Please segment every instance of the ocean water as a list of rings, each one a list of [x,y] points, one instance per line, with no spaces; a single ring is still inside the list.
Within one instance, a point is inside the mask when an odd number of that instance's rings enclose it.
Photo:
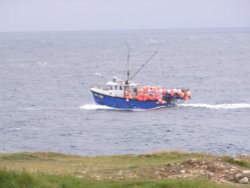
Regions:
[[[250,29],[211,29],[209,30],[163,30],[141,31],[100,31],[78,32],[54,32],[0,33],[0,152],[39,151],[51,151],[85,155],[135,154],[166,150],[182,150],[234,155],[250,153]],[[94,104],[89,88],[93,84],[103,84],[114,76],[123,78],[127,52],[125,43],[129,43],[131,50],[131,73],[135,72],[150,56],[154,51],[158,51],[157,56],[136,76],[135,81],[148,85],[158,85],[168,88],[184,87],[192,89],[192,99],[178,107],[156,110],[131,112],[112,109]],[[103,74],[102,78],[95,75],[97,73]]]

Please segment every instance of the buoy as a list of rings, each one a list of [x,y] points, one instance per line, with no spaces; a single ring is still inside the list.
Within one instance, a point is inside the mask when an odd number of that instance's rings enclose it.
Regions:
[[[190,96],[189,97],[191,96],[191,91],[189,90],[186,91],[186,96]]]
[[[138,89],[137,92],[138,94],[142,93],[142,89]]]
[[[182,98],[184,98],[185,94],[182,92],[178,95]]]
[[[148,100],[153,100],[152,96],[149,95],[148,98]]]
[[[145,85],[143,88],[143,92],[146,94],[148,91],[148,89]]]
[[[157,93],[155,96],[155,99],[159,99],[159,95]]]
[[[137,96],[137,100],[142,101],[143,99],[143,95],[145,94],[142,93]]]
[[[175,95],[175,91],[173,89],[170,93],[171,96],[173,97]]]
[[[155,93],[157,89],[155,88],[157,87],[153,87],[152,90],[153,93]]]

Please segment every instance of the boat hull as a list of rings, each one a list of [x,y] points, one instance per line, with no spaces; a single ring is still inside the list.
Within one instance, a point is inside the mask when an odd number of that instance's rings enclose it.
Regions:
[[[142,109],[149,110],[147,109],[152,109],[168,107],[172,107],[179,103],[179,100],[174,98],[170,99],[169,97],[167,104],[160,104],[156,101],[158,100],[150,101],[141,101],[133,99],[129,100],[126,100],[125,98],[109,96],[110,95],[106,95],[93,91],[91,91],[93,95],[94,99],[97,104],[104,105],[109,107],[127,110]]]

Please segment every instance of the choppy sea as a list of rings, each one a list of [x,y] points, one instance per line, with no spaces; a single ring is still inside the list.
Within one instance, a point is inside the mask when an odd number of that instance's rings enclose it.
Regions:
[[[0,33],[0,152],[39,151],[51,151],[85,155],[135,154],[166,150],[182,150],[234,155],[250,153],[250,29],[217,29],[201,30],[163,30],[131,31],[41,32],[7,33]],[[157,49],[158,55],[136,76],[135,81],[148,85],[158,85],[168,88],[190,88],[192,92],[192,99],[180,106],[156,110],[131,112],[112,109],[94,104],[89,87],[97,83],[103,84],[114,76],[123,78],[127,55],[127,51],[125,43],[129,43],[131,51],[131,71],[135,72]],[[96,73],[104,75],[98,77]]]

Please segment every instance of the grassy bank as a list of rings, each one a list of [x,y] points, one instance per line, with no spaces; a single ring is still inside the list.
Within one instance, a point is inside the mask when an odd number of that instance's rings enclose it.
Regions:
[[[101,180],[97,181],[92,179],[81,179],[70,176],[61,176],[38,174],[32,174],[25,172],[12,172],[4,170],[0,170],[0,188],[25,188],[23,187],[31,188],[43,188],[48,187],[53,188],[58,187],[67,188],[77,188],[81,187],[98,188],[113,188],[121,187],[128,188],[133,187],[137,188],[141,187],[150,188],[166,187],[181,188],[192,188],[197,187],[210,188],[210,187],[217,188],[221,188],[232,187],[234,186],[221,185],[217,185],[212,183],[207,180],[160,180],[156,181],[150,180],[120,180],[116,181],[108,180]]]
[[[234,183],[234,175],[238,173],[248,172],[250,169],[250,160],[248,156],[236,158],[215,156],[210,155],[193,153],[166,152],[164,153],[158,153],[143,155],[106,156],[100,157],[86,157],[58,154],[60,153],[28,153],[0,154],[0,188],[42,187],[105,187],[181,187],[208,187],[206,188],[215,187],[250,187],[249,185],[242,185]]]

